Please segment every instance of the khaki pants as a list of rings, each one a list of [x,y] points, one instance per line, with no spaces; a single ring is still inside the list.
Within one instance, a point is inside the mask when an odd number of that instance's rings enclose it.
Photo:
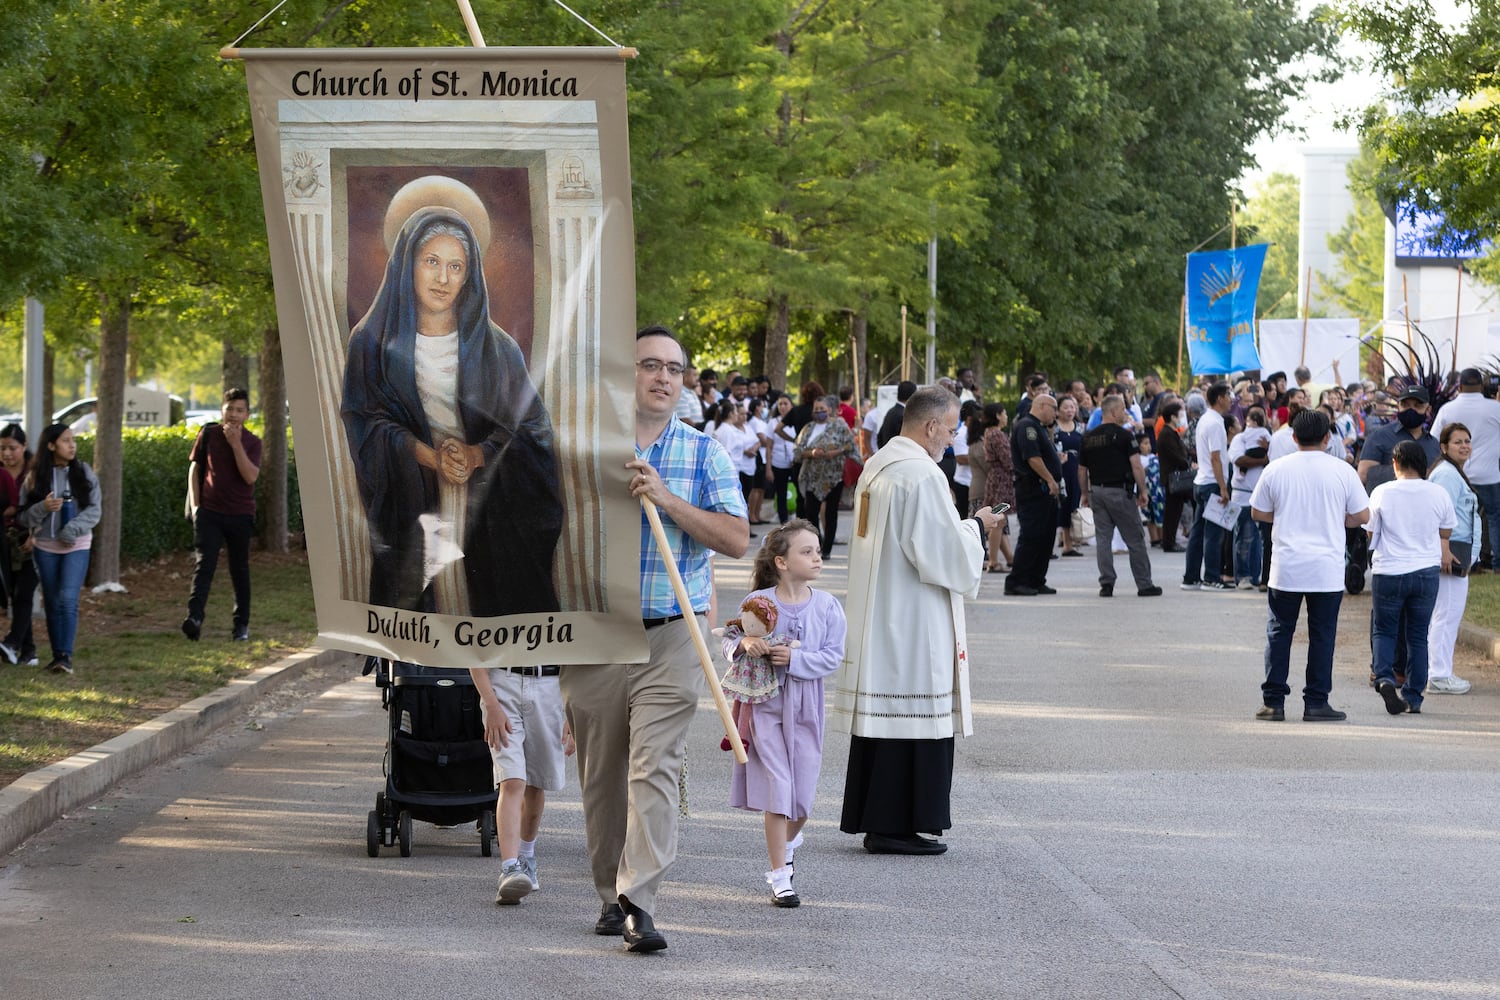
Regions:
[[[686,619],[648,630],[649,659],[646,663],[564,666],[561,671],[561,689],[575,740],[587,839],[596,890],[605,903],[617,902],[622,895],[648,913],[654,913],[656,893],[677,852],[678,778],[687,732],[706,682]]]

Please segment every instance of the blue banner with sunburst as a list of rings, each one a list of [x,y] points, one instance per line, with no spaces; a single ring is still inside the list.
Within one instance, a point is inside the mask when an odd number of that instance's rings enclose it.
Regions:
[[[1221,374],[1258,369],[1260,362],[1254,336],[1257,292],[1268,244],[1263,243],[1232,250],[1194,253],[1187,255],[1186,283],[1187,303],[1187,338],[1193,374]]]

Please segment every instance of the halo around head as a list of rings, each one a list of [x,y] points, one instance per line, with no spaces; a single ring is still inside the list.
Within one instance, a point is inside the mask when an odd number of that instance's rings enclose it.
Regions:
[[[491,238],[490,219],[482,201],[472,188],[453,178],[440,175],[427,175],[407,183],[393,196],[387,210],[384,223],[384,243],[388,254],[393,250],[397,237],[406,221],[418,210],[429,207],[447,208],[463,216],[473,230],[478,244],[477,251],[481,257],[486,251]]]

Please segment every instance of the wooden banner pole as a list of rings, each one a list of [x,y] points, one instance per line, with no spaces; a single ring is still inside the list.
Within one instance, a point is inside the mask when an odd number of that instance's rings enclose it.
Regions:
[[[1299,366],[1305,367],[1305,362],[1308,328],[1310,316],[1310,305],[1312,274],[1312,268],[1308,267],[1306,271],[1304,299],[1303,304],[1303,321],[1301,337],[1301,346],[1299,362]]]
[[[475,47],[487,47],[471,6],[470,0],[457,0],[458,7],[471,40],[471,44]]]
[[[747,763],[746,751],[737,729],[720,681],[712,664],[712,658],[693,611],[689,595],[679,571],[656,506],[648,497],[640,496],[640,502],[650,525],[653,538],[662,556],[676,598],[690,629],[708,685],[736,760],[740,764]]]
[[[1179,391],[1183,391],[1182,370],[1183,354],[1186,337],[1186,323],[1187,297],[1185,293],[1181,300],[1179,341],[1177,353],[1176,376],[1176,387]]]
[[[1464,269],[1461,264],[1458,268],[1453,341],[1452,348],[1452,357],[1451,368],[1456,371],[1458,362],[1458,345],[1460,334],[1462,280]]]
[[[1415,367],[1415,358],[1411,338],[1412,328],[1408,292],[1407,276],[1403,271],[1402,278],[1403,310],[1405,319],[1406,342],[1409,370]]]

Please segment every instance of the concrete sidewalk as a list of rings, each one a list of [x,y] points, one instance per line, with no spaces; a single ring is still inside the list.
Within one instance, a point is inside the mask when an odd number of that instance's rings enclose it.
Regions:
[[[332,667],[320,692],[225,726],[190,751],[123,781],[31,839],[0,868],[0,927],[7,943],[6,997],[193,997],[364,998],[381,991],[471,997],[542,992],[577,997],[844,997],[1331,998],[1496,996],[1500,976],[1496,895],[1500,856],[1500,672],[1468,659],[1458,669],[1476,684],[1467,697],[1429,699],[1422,716],[1389,717],[1366,683],[1368,598],[1346,599],[1333,703],[1351,712],[1347,724],[1256,723],[1264,596],[1179,592],[1181,555],[1155,557],[1165,597],[1098,599],[1092,558],[1054,561],[1055,598],[1004,599],[996,574],[969,608],[977,735],[958,744],[950,854],[936,858],[870,857],[836,827],[848,738],[830,733],[808,843],[798,855],[799,910],[769,906],[760,817],[726,808],[729,756],[718,750],[717,719],[705,700],[689,740],[691,814],[657,915],[671,948],[645,959],[589,932],[599,903],[590,886],[576,783],[551,798],[538,847],[543,889],[516,908],[492,904],[499,860],[480,858],[474,831],[417,826],[414,857],[364,857],[364,816],[380,786],[385,721],[373,683]],[[749,585],[748,561],[720,561],[721,607],[732,608]],[[845,549],[836,548],[824,587],[842,596]]]
[[[353,658],[351,653],[310,648],[238,679],[229,684],[137,726],[120,735],[42,769],[28,773],[0,791],[0,856],[9,852],[71,810],[95,798],[120,781],[193,746],[279,686],[319,667]]]

